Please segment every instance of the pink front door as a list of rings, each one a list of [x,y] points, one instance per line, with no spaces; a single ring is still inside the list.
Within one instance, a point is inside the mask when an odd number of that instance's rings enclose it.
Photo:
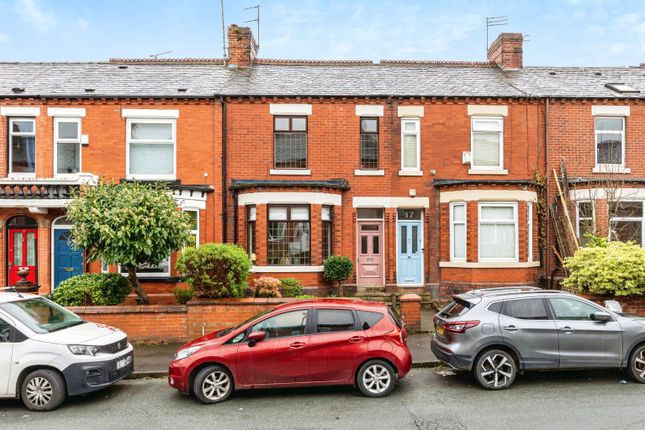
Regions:
[[[383,277],[383,257],[382,222],[363,221],[358,223],[358,245],[357,284],[360,286],[381,286],[384,284]]]

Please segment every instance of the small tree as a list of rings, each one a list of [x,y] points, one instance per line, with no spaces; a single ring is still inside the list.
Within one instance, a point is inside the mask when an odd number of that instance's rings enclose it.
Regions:
[[[141,304],[149,304],[148,296],[141,286],[136,273],[136,267],[143,263],[158,265],[174,251],[186,245],[190,240],[190,223],[188,214],[177,209],[175,201],[166,186],[159,184],[122,183],[118,184],[102,183],[95,187],[86,187],[74,196],[67,209],[67,216],[73,222],[72,237],[74,246],[86,249],[88,261],[99,259],[108,264],[121,264],[128,274],[128,278],[138,297],[137,301]]]
[[[326,280],[332,282],[336,281],[338,284],[339,296],[343,296],[343,289],[342,282],[349,278],[353,271],[353,263],[348,257],[342,256],[333,256],[328,258],[324,262],[324,270],[323,275]]]

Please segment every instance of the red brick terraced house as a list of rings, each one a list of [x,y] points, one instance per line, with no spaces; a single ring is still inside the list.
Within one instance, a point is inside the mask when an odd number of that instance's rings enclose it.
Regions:
[[[261,60],[249,28],[229,27],[229,59],[117,60],[101,63],[0,63],[0,88],[0,162],[0,215],[3,227],[0,242],[0,276],[11,284],[13,266],[31,266],[42,292],[48,292],[67,276],[84,271],[119,270],[84,261],[82,254],[65,246],[68,232],[64,209],[71,188],[102,178],[168,182],[181,208],[195,212],[194,233],[200,242],[234,242],[247,249],[253,263],[253,276],[293,277],[302,280],[310,293],[328,294],[322,275],[323,260],[331,255],[346,255],[354,261],[357,270],[348,282],[358,289],[377,288],[431,291],[435,296],[469,288],[537,283],[553,265],[552,257],[543,251],[551,238],[540,238],[538,207],[541,196],[554,197],[550,185],[545,194],[535,177],[544,177],[551,164],[583,134],[578,118],[597,104],[614,104],[622,97],[604,86],[604,78],[593,73],[620,73],[621,79],[643,89],[643,68],[597,69],[522,67],[522,35],[504,32],[490,47],[487,62],[339,61]],[[141,267],[151,295],[166,296],[178,280],[173,255],[161,268]],[[627,127],[642,133],[642,94],[630,93],[631,115]],[[596,104],[596,91],[608,95]],[[639,160],[627,147],[627,160]],[[640,123],[629,122],[640,115]]]

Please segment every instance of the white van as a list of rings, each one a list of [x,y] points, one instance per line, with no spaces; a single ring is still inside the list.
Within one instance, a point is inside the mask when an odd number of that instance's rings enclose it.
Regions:
[[[45,298],[35,295],[0,291],[0,398],[21,398],[26,406],[32,411],[48,411],[60,406],[66,397],[91,392],[108,386],[130,374],[134,370],[133,349],[128,342],[126,334],[119,330],[108,326],[87,322],[68,310]]]

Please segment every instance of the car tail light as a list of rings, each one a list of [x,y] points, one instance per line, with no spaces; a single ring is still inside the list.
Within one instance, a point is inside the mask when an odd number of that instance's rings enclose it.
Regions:
[[[477,320],[472,320],[470,321],[444,322],[443,326],[444,330],[448,332],[459,333],[465,333],[465,331],[471,328],[478,326],[481,322]]]

